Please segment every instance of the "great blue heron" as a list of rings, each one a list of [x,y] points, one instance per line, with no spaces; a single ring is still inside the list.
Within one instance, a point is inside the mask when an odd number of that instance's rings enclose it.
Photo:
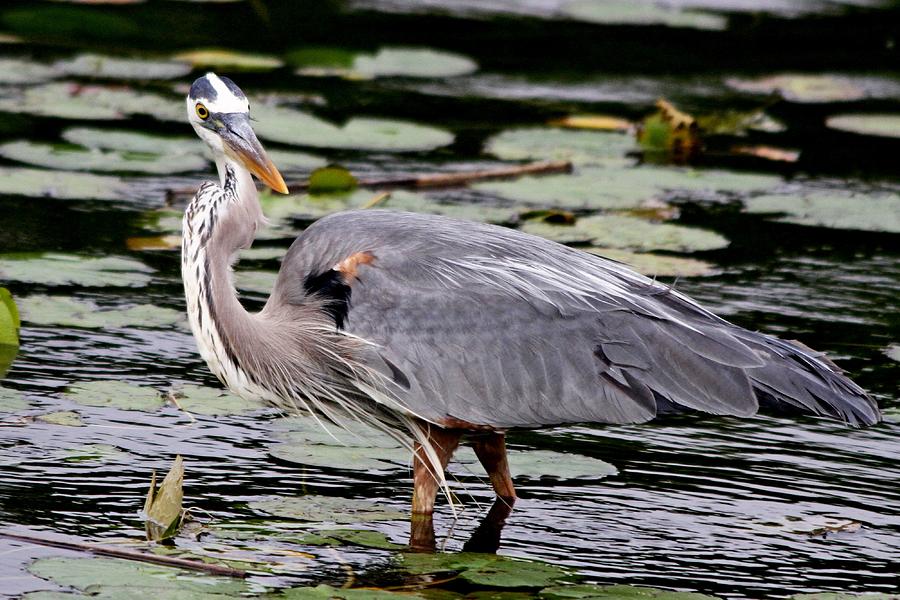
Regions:
[[[220,183],[204,183],[188,206],[183,221],[182,270],[190,323],[201,354],[214,374],[233,392],[289,410],[307,411],[335,425],[357,418],[391,433],[413,450],[413,513],[431,514],[447,463],[464,435],[469,438],[498,496],[512,502],[516,496],[507,465],[504,433],[509,429],[583,422],[619,424],[645,422],[663,412],[696,411],[718,415],[751,416],[762,406],[793,409],[839,419],[855,425],[876,423],[881,418],[876,403],[826,358],[804,346],[731,325],[672,289],[638,274],[619,263],[511,229],[436,216],[378,210],[349,211],[327,216],[307,228],[288,250],[269,299],[260,313],[248,313],[238,300],[230,272],[238,250],[250,246],[264,219],[251,173],[280,193],[288,190],[250,127],[248,99],[231,80],[211,73],[194,81],[186,101],[190,123],[215,155]]]

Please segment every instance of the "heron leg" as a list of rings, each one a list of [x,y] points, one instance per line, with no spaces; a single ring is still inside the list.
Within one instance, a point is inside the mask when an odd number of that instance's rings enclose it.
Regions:
[[[491,433],[484,435],[480,435],[472,439],[472,445],[475,452],[482,465],[488,474],[493,488],[498,497],[511,505],[515,502],[516,496],[508,465],[505,442],[505,433]]]
[[[443,473],[434,473],[422,446],[417,441],[414,447],[413,468],[414,490],[412,502],[412,513],[417,514],[425,514],[429,515],[433,513],[435,500],[440,487]],[[458,430],[446,429],[435,426],[428,426],[428,437],[436,453],[441,465],[442,470],[446,468],[449,461],[459,444],[462,432]]]

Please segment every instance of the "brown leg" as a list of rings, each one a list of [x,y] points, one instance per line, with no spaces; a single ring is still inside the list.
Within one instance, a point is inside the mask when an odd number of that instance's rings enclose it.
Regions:
[[[432,514],[436,497],[439,490],[439,482],[443,473],[434,473],[421,445],[417,442],[414,447],[413,467],[414,485],[414,490],[412,502],[412,513],[417,514]],[[458,446],[462,434],[460,430],[445,429],[432,425],[427,428],[429,438],[440,461],[442,470],[446,467],[452,455]]]
[[[505,443],[505,435],[501,433],[493,433],[485,435],[480,435],[472,440],[473,449],[489,476],[493,487],[498,497],[510,503],[515,502],[516,494],[508,467]]]

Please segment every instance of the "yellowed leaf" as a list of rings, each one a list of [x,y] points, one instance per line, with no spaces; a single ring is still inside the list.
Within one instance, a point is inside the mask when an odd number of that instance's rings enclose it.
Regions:
[[[604,131],[629,131],[632,127],[632,123],[627,120],[613,116],[584,114],[586,115],[573,115],[549,121],[549,125],[575,129],[584,129]]]
[[[159,236],[137,237],[128,238],[126,241],[126,246],[129,250],[136,251],[146,251],[173,250],[181,247],[181,237],[177,235],[163,235]]]
[[[731,151],[736,154],[752,156],[769,160],[776,161],[794,163],[799,159],[800,151],[796,150],[779,148],[771,146],[761,145],[753,145],[751,146],[735,146],[731,148]]]

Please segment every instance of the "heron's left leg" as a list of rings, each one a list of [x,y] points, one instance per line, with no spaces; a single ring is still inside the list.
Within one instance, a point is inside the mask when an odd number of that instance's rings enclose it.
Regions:
[[[504,433],[491,433],[489,434],[480,434],[472,438],[472,445],[476,454],[489,476],[492,486],[498,497],[511,504],[515,501],[516,495],[508,466]]]
[[[412,504],[412,513],[417,514],[433,514],[435,500],[440,487],[440,483],[443,479],[443,472],[454,452],[457,448],[462,434],[460,430],[442,428],[431,424],[427,430],[429,440],[437,455],[442,469],[442,473],[434,473],[423,448],[417,441],[414,447],[413,467],[414,489]]]

